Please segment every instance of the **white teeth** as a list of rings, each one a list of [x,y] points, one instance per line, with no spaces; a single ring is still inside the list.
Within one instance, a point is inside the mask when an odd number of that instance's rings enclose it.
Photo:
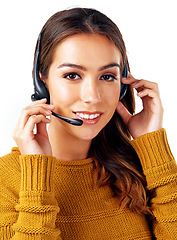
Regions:
[[[94,119],[98,117],[99,116],[101,115],[99,114],[91,114],[91,115],[80,113],[76,113],[77,115],[84,119]]]

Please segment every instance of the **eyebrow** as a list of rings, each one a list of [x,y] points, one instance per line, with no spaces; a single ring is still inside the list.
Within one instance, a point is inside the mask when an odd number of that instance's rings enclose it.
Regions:
[[[67,67],[76,68],[84,71],[88,70],[83,66],[79,65],[70,63],[64,63],[58,66],[58,70],[60,68]],[[99,71],[100,71],[111,68],[115,67],[119,67],[121,66],[117,63],[112,63],[107,65],[106,65],[100,68],[99,67]]]

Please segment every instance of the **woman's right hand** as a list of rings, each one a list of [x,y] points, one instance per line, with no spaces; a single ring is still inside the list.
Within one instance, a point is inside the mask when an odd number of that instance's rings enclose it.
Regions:
[[[46,127],[46,124],[50,123],[50,119],[46,118],[47,116],[51,116],[54,107],[55,106],[46,104],[47,99],[42,99],[32,103],[32,104],[28,106],[23,109],[18,123],[13,133],[13,137],[22,155],[37,154],[44,154],[53,156],[52,155],[52,151]],[[36,134],[34,133],[34,129],[36,125]]]

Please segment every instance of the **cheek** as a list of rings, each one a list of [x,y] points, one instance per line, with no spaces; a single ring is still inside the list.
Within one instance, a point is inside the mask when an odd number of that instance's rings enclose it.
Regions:
[[[105,97],[104,97],[106,101],[108,106],[110,107],[110,112],[111,110],[113,111],[115,110],[119,100],[120,92],[120,85],[117,85],[115,86],[110,90],[105,93]]]
[[[63,82],[59,80],[58,81],[54,81],[54,83],[49,86],[49,90],[50,94],[51,103],[55,105],[53,106],[59,107],[59,105],[64,106],[68,106],[72,104],[76,99],[78,94],[77,95],[77,91],[74,91],[71,85],[70,87]]]

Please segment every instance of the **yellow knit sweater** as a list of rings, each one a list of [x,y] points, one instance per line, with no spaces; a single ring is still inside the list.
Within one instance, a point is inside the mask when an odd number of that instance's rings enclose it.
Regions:
[[[0,158],[0,239],[27,240],[49,239],[52,240],[60,239],[69,240],[85,240],[122,239],[126,240],[133,239],[152,239],[153,231],[156,238],[166,240],[177,239],[177,166],[169,148],[165,130],[161,129],[159,131],[147,134],[132,141],[131,143],[139,156],[144,172],[146,176],[149,189],[155,189],[157,195],[153,198],[152,203],[156,219],[150,224],[146,217],[135,214],[126,208],[122,210],[114,205],[110,188],[108,186],[97,189],[93,188],[93,164],[92,159],[87,159],[80,161],[71,162],[65,161],[60,161],[51,156],[43,155],[29,155],[21,156],[18,148],[13,148],[10,154]]]

